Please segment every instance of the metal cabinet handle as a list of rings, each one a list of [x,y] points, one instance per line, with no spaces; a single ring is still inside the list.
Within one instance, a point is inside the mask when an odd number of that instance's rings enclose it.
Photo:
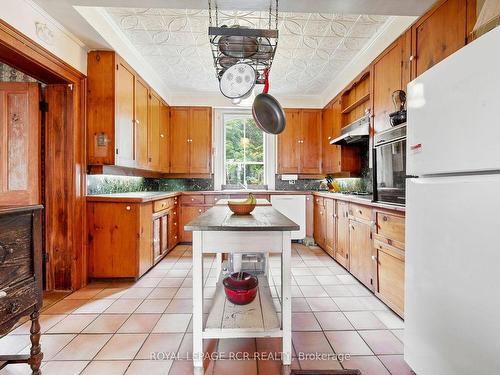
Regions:
[[[410,62],[414,60],[415,58],[414,54],[413,56],[412,54],[409,59]]]
[[[194,201],[194,198],[191,198],[191,201]]]
[[[131,210],[131,206],[126,206],[126,210],[129,211]]]
[[[160,137],[163,138],[164,138],[164,134],[160,134]]]

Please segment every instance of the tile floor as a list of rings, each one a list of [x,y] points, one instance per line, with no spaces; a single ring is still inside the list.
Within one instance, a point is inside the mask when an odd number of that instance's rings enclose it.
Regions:
[[[41,343],[44,354],[43,375],[132,375],[137,374],[160,375],[176,375],[193,374],[189,355],[192,345],[191,312],[192,285],[191,272],[191,247],[180,244],[164,260],[137,282],[96,282],[56,302],[50,299],[50,306],[45,306],[41,316],[42,336]],[[403,360],[404,323],[400,319],[333,260],[319,248],[294,244],[292,271],[294,368],[311,369],[327,369],[358,368],[365,375],[404,375],[413,373]],[[279,374],[280,363],[268,355],[265,361],[262,353],[278,353],[282,347],[279,339],[234,339],[205,341],[206,352],[219,354],[219,360],[206,362],[206,375],[221,375],[237,373],[241,375],[256,375]],[[0,340],[0,354],[29,353],[29,321]],[[210,305],[215,289],[216,277],[214,257],[204,258],[206,309]],[[280,261],[278,257],[271,257],[271,292],[278,307],[280,293]],[[22,375],[31,373],[27,365],[10,365],[0,371],[0,375]],[[231,359],[231,353],[248,352],[248,358],[241,360]],[[313,353],[323,353],[325,358],[319,361]],[[165,358],[166,353],[176,353],[175,358]],[[152,353],[159,353],[160,360],[153,360]]]

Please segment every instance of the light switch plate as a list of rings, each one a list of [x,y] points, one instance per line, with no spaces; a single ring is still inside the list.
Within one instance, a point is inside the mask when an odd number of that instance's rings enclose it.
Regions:
[[[281,175],[281,179],[284,181],[287,181],[298,180],[298,175],[294,174],[296,175],[291,174],[287,174],[285,175]]]

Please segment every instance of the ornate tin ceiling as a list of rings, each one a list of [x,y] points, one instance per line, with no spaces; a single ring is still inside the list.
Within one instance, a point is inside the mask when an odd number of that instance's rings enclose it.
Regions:
[[[319,95],[326,89],[328,85],[381,28],[388,18],[384,16],[350,15],[304,13],[280,13],[279,22],[279,42],[271,73],[271,92],[288,96]],[[184,93],[195,92],[218,92],[218,85],[208,40],[208,10],[106,8],[112,19],[132,44],[160,75],[171,90]],[[219,25],[230,25],[237,24],[254,28],[268,28],[269,12],[219,11]]]

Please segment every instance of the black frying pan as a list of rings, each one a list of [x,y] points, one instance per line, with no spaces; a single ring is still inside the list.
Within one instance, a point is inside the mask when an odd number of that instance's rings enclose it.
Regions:
[[[263,92],[257,95],[252,106],[252,114],[257,126],[266,133],[273,134],[279,134],[285,129],[286,121],[284,112],[278,101],[268,93],[269,87],[268,72],[267,68],[264,73],[265,75],[265,83]]]

